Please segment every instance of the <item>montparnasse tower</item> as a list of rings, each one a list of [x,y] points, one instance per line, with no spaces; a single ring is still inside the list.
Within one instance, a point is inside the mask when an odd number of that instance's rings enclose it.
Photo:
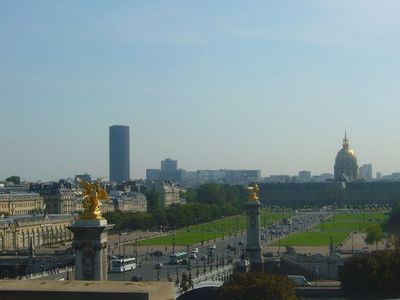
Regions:
[[[357,158],[353,150],[349,146],[349,141],[347,137],[347,132],[345,132],[345,136],[343,140],[343,147],[339,151],[336,156],[334,168],[334,176],[336,181],[342,181],[344,177],[348,178],[350,180],[356,180],[358,177],[358,169]]]

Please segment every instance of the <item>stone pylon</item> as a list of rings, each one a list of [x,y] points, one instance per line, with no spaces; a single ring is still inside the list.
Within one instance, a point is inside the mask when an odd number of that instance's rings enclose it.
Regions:
[[[260,229],[260,203],[257,199],[256,201],[247,201],[246,205],[247,223],[247,236],[246,253],[249,259],[250,265],[250,272],[263,272],[263,260],[261,254]]]
[[[72,246],[75,251],[75,280],[84,280],[107,281],[107,249],[108,231],[115,225],[107,225],[107,221],[104,219],[78,219],[68,228],[73,232],[74,236]]]

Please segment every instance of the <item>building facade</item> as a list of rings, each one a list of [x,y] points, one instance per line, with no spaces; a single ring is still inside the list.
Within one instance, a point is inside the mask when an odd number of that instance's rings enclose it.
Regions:
[[[25,215],[31,214],[37,211],[43,210],[44,206],[44,198],[37,193],[29,193],[27,192],[23,193],[20,192],[16,193],[0,193],[0,215],[6,216],[8,215],[12,216]]]
[[[72,215],[45,215],[41,216],[20,216],[4,218],[0,218],[0,251],[27,249],[31,239],[34,246],[37,247],[50,244],[68,241],[73,238],[72,232],[68,230],[68,226],[72,223],[73,219]]]
[[[372,164],[365,164],[359,168],[359,178],[361,179],[368,180],[372,180]]]
[[[261,202],[267,205],[271,205],[301,208],[304,207],[319,207],[327,205],[336,205],[340,206],[344,205],[361,206],[371,204],[390,205],[400,199],[400,182],[386,182],[382,181],[372,182],[347,182],[327,181],[329,182],[309,183],[265,183],[260,185],[260,198]]]
[[[145,195],[141,193],[137,192],[129,192],[115,191],[110,192],[110,197],[114,204],[115,211],[128,212],[147,212],[147,201]]]
[[[60,180],[59,182],[38,183],[32,184],[29,189],[30,191],[38,193],[44,198],[45,207],[45,211],[50,214],[70,214],[76,212],[77,192],[73,187],[71,183],[64,180]]]
[[[111,182],[121,183],[130,179],[130,145],[129,126],[114,125],[109,127],[109,156],[110,178]]]
[[[169,205],[176,204],[180,204],[180,198],[179,194],[180,192],[180,188],[170,181],[160,180],[156,181],[147,181],[146,186],[146,190],[155,192],[159,195],[161,203],[162,203],[164,207],[171,206]]]

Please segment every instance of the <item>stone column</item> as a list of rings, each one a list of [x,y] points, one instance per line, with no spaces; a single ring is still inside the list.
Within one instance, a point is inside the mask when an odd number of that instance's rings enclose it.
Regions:
[[[84,280],[107,281],[107,262],[105,258],[107,257],[107,249],[108,231],[115,225],[107,225],[107,221],[105,219],[93,220],[79,219],[67,228],[73,232],[74,236],[72,246],[75,251],[75,280]]]
[[[261,254],[260,231],[260,203],[257,199],[257,201],[247,201],[246,205],[247,223],[247,237],[246,252],[250,262],[250,272],[263,272],[263,262]]]

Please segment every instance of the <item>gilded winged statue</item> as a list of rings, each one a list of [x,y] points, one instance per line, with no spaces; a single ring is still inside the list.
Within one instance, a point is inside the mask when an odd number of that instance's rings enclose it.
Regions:
[[[102,219],[101,210],[101,205],[100,200],[108,200],[109,198],[107,192],[103,189],[96,183],[90,183],[78,177],[77,180],[80,186],[84,189],[83,204],[84,211],[80,216],[81,219]]]
[[[258,197],[259,188],[257,184],[253,185],[255,186],[249,186],[245,188],[248,190],[249,190],[249,201],[258,201],[259,198]]]

